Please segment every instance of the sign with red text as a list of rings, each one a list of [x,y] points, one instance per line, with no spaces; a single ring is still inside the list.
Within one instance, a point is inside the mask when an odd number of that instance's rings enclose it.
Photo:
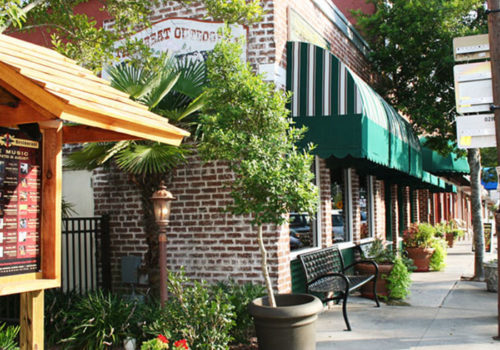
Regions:
[[[42,158],[40,142],[17,130],[0,128],[0,276],[40,271],[40,240],[41,166]]]

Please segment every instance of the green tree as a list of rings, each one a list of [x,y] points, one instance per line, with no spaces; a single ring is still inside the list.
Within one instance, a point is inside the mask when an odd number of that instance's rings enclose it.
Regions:
[[[112,86],[129,94],[131,98],[147,105],[151,111],[169,118],[170,123],[185,128],[195,129],[197,125],[196,113],[204,104],[202,88],[205,81],[205,68],[204,63],[198,62],[178,61],[169,57],[162,57],[159,62],[163,63],[154,70],[144,67],[137,67],[127,62],[109,69]],[[150,269],[158,267],[156,228],[152,206],[151,197],[160,182],[168,172],[186,161],[186,156],[190,151],[190,147],[185,145],[178,147],[150,141],[121,141],[117,142],[97,143],[85,143],[83,148],[69,155],[65,164],[67,168],[92,170],[98,167],[114,164],[121,170],[132,175],[140,190],[144,215],[144,225],[149,249],[146,256],[146,266]]]
[[[410,117],[415,130],[420,134],[427,134],[428,141],[427,145],[443,154],[447,154],[452,150],[447,141],[457,142],[454,121],[456,116],[453,71],[454,64],[452,42],[454,37],[483,33],[487,32],[484,0],[366,0],[375,5],[376,11],[373,15],[365,15],[357,12],[358,24],[370,44],[372,50],[369,56],[374,68],[380,75],[380,79],[375,82],[377,90],[397,108]],[[480,157],[478,149],[469,149],[468,159],[471,170],[472,209],[474,236],[476,246],[475,275],[479,279],[483,274],[482,263],[484,252],[484,239],[482,233],[482,225],[480,191]]]
[[[166,0],[109,0],[103,1],[101,10],[109,14],[113,20],[107,28],[98,27],[95,19],[82,12],[78,12],[78,6],[90,0],[0,0],[0,33],[11,33],[16,31],[45,30],[51,34],[52,43],[59,52],[94,71],[100,71],[103,64],[115,61],[115,54],[118,50],[142,62],[149,60],[153,57],[151,50],[139,40],[131,39],[131,35],[151,25],[151,15],[156,7],[167,2]],[[257,0],[247,2],[243,0],[236,0],[229,2],[222,0],[201,0],[206,5],[209,17],[230,23],[236,23],[247,24],[260,18],[262,11]],[[193,1],[185,0],[177,0],[182,6],[190,6]],[[122,39],[121,44],[116,44]]]
[[[232,202],[225,208],[234,215],[252,214],[252,224],[256,225],[258,230],[257,236],[262,259],[262,270],[271,306],[276,306],[267,265],[267,253],[263,240],[262,224],[267,223],[279,225],[286,222],[288,213],[295,210],[313,213],[317,202],[317,187],[312,183],[313,175],[310,169],[314,158],[306,151],[300,151],[295,144],[301,139],[304,129],[296,129],[291,124],[286,106],[287,97],[272,84],[264,82],[261,77],[254,74],[248,64],[241,62],[241,45],[237,42],[231,42],[227,36],[217,45],[207,62],[207,74],[208,86],[206,90],[208,103],[203,108],[202,124],[203,140],[198,148],[205,160],[225,160],[235,175],[231,187]]]

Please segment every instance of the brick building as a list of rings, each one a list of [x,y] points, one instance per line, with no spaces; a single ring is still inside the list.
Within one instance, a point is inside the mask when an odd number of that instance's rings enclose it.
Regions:
[[[291,213],[290,227],[269,225],[264,228],[272,279],[277,292],[302,291],[301,273],[296,256],[308,249],[338,244],[347,260],[352,259],[352,246],[377,237],[398,243],[402,232],[411,222],[426,221],[436,222],[442,219],[467,216],[465,196],[453,193],[456,188],[424,170],[421,145],[408,123],[369,86],[376,73],[371,70],[366,57],[369,47],[351,23],[350,9],[374,10],[362,0],[349,1],[345,0],[266,0],[262,2],[265,13],[261,22],[245,30],[247,37],[246,58],[254,69],[281,88],[286,88],[294,92],[290,110],[297,123],[307,125],[309,129],[306,139],[317,144],[314,170],[316,183],[320,189],[318,214],[314,219],[300,213]],[[168,232],[167,265],[170,270],[178,270],[182,265],[190,277],[214,281],[232,278],[241,282],[262,282],[260,261],[255,228],[250,226],[250,218],[233,216],[219,210],[231,199],[225,185],[233,176],[223,162],[205,164],[194,154],[186,165],[175,170],[170,178],[169,189],[177,198],[173,205]],[[111,214],[111,245],[109,253],[111,259],[113,286],[120,286],[120,257],[128,255],[144,256],[147,248],[142,222],[141,195],[128,175],[111,170],[100,169],[92,174],[93,206],[95,215]],[[210,22],[202,5],[185,7],[175,1],[155,10],[153,19],[160,26],[187,24],[186,34],[191,28],[208,28]],[[460,172],[454,172],[453,184],[462,185]],[[180,41],[184,32],[178,29]]]

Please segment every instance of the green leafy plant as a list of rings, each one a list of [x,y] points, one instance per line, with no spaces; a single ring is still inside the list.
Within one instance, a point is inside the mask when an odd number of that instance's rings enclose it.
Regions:
[[[71,326],[71,335],[67,338],[61,340],[65,347],[72,349],[99,350],[119,345],[129,336],[139,333],[136,317],[137,301],[130,300],[126,300],[120,296],[115,295],[98,290],[90,293],[78,300],[71,309],[68,321]]]
[[[394,262],[394,266],[388,276],[384,276],[388,284],[388,288],[390,292],[389,297],[393,299],[403,299],[407,297],[410,293],[411,280],[410,275],[411,273],[401,258],[397,257]]]
[[[403,241],[406,248],[429,248],[431,247],[436,233],[436,229],[431,225],[427,223],[422,223],[420,224],[411,224],[409,228],[404,231],[403,237]]]
[[[231,334],[234,343],[240,343],[244,344],[248,343],[250,338],[255,335],[253,320],[247,310],[248,304],[254,299],[265,295],[265,289],[262,285],[249,283],[239,284],[232,280],[228,282],[221,282],[215,285],[215,288],[219,288],[223,290],[233,307],[234,318],[235,322],[234,326],[231,330]]]
[[[145,325],[145,332],[151,335],[163,334],[169,330],[173,339],[185,339],[194,350],[218,350],[227,349],[231,340],[230,331],[234,324],[234,317],[233,308],[226,295],[221,288],[212,288],[205,282],[192,281],[188,279],[183,271],[176,273],[169,273],[168,286],[170,297],[162,310],[159,306],[155,313],[155,320],[150,324]]]
[[[157,350],[170,349],[170,345],[171,341],[169,340],[167,335],[160,334],[155,338],[148,341],[142,343],[141,350]],[[172,350],[189,350],[189,347],[187,343],[186,339],[181,339],[176,341],[172,345]]]
[[[20,328],[19,326],[8,326],[5,324],[1,324],[0,327],[0,349],[5,350],[17,350],[19,349],[17,339]]]
[[[444,239],[437,238],[433,240],[432,244],[432,248],[436,249],[431,257],[430,262],[430,268],[436,271],[441,271],[446,266],[445,261],[447,254],[447,243]]]
[[[386,263],[393,264],[396,258],[396,255],[393,250],[390,246],[385,246],[383,241],[377,238],[371,244],[370,248],[366,252],[362,252],[362,259],[369,259],[374,261],[378,264],[382,264]]]
[[[71,312],[74,306],[82,297],[82,296],[75,292],[64,292],[59,289],[53,289],[45,291],[45,317],[44,321],[45,329],[45,339],[46,345],[51,346],[58,344],[60,340],[71,336],[72,332],[72,326],[71,322],[72,316]]]

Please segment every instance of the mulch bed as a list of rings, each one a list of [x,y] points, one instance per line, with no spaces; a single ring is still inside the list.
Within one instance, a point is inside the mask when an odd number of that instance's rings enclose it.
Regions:
[[[240,344],[230,345],[229,349],[232,350],[258,350],[258,346],[257,339],[255,338],[251,338],[250,340],[250,344]]]

